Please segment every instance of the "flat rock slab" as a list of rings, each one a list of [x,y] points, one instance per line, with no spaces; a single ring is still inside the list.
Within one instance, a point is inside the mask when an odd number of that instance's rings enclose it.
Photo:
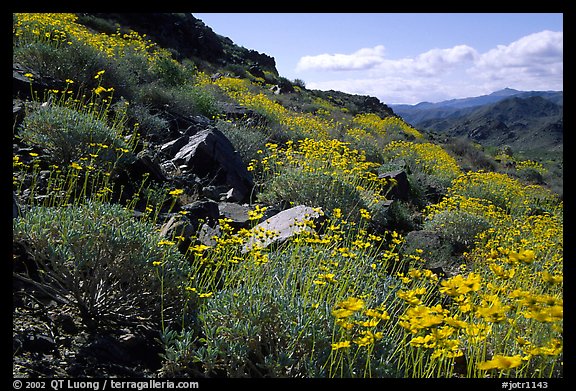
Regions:
[[[273,244],[279,244],[292,237],[299,234],[305,230],[312,231],[312,228],[303,224],[298,224],[309,220],[316,221],[323,215],[315,208],[301,205],[283,211],[269,218],[252,228],[254,236],[244,245],[243,252],[249,252],[253,247],[265,248]],[[261,231],[266,232],[273,231],[276,235],[273,236],[267,235],[256,236],[256,234]]]
[[[224,202],[220,202],[218,205],[220,218],[225,218],[231,220],[230,225],[236,228],[248,228],[250,222],[248,212],[252,209],[247,205],[241,205],[236,203]]]

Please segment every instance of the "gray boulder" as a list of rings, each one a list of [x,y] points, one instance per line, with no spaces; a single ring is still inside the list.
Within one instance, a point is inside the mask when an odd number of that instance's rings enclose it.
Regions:
[[[236,203],[224,202],[220,202],[218,205],[220,217],[232,220],[229,223],[232,227],[237,228],[248,228],[250,222],[248,212],[250,211],[250,207],[247,205],[241,205]]]
[[[265,248],[273,244],[280,244],[288,239],[305,231],[310,231],[314,229],[306,225],[298,224],[307,220],[311,220],[318,223],[322,215],[310,207],[301,205],[283,211],[269,218],[255,226],[251,231],[255,233],[262,230],[274,232],[276,235],[271,237],[266,235],[259,237],[255,235],[244,245],[243,252],[249,252],[253,247]]]
[[[214,128],[209,128],[188,137],[187,143],[180,141],[165,150],[172,152],[177,151],[171,161],[178,167],[184,170],[192,172],[199,177],[209,179],[213,185],[224,185],[231,189],[228,201],[243,202],[248,199],[254,186],[253,179],[245,164],[231,143],[222,132]]]

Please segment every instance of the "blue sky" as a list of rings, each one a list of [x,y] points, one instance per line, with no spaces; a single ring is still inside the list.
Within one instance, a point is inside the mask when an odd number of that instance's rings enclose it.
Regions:
[[[200,19],[216,33],[230,38],[235,44],[267,54],[275,58],[279,74],[291,80],[300,79],[311,89],[332,89],[355,94],[375,96],[387,104],[430,102],[487,94],[506,87],[522,90],[563,90],[563,13],[193,13],[195,17]]]

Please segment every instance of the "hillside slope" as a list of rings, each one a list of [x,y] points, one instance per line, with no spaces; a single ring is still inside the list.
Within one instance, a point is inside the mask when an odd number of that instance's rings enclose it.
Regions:
[[[477,109],[481,106],[490,105],[511,97],[526,98],[534,96],[540,96],[556,104],[562,106],[563,98],[563,93],[555,91],[522,91],[506,88],[487,95],[474,97],[448,100],[434,103],[426,102],[422,102],[415,105],[391,105],[397,114],[401,116],[408,122],[415,126],[420,126],[423,121],[446,118],[448,117],[453,118],[465,115],[470,112]]]
[[[535,96],[526,98],[514,96],[489,105],[485,105],[471,110],[464,114],[460,111],[446,118],[424,120],[419,123],[420,128],[426,130],[432,130],[446,134],[452,137],[465,137],[487,146],[494,146],[509,145],[516,150],[529,150],[538,149],[561,152],[563,148],[563,107],[552,102],[540,96]]]
[[[93,378],[158,379],[174,387],[180,379],[241,378],[461,378],[563,376],[563,208],[561,192],[561,161],[527,159],[505,148],[489,152],[477,143],[422,133],[398,117],[386,104],[373,97],[307,89],[301,81],[290,81],[277,74],[272,57],[236,46],[231,39],[217,35],[192,16],[184,14],[115,14],[13,13],[13,215],[12,280],[13,378]],[[526,111],[514,103],[500,109],[520,121]],[[99,389],[99,379],[87,384]]]

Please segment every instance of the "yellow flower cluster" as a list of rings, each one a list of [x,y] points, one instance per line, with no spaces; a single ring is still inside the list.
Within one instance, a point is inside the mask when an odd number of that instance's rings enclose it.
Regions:
[[[439,145],[428,143],[417,143],[399,140],[391,142],[384,148],[384,152],[392,159],[402,158],[410,164],[414,164],[418,170],[427,174],[435,176],[442,180],[451,181],[461,174],[461,170],[455,159],[451,156]]]
[[[289,110],[280,104],[271,100],[268,96],[263,93],[252,92],[253,87],[248,80],[229,77],[222,77],[212,82],[219,87],[240,104],[257,112],[262,114],[268,118],[272,119],[297,137],[313,137],[317,139],[323,139],[328,138],[328,130],[338,125],[331,119],[325,119],[320,116],[304,113],[299,113]],[[207,83],[209,80],[203,79],[202,83]]]
[[[554,205],[558,203],[557,197],[550,191],[540,186],[526,186],[519,181],[505,174],[493,172],[476,171],[476,172],[470,171],[456,178],[449,189],[447,196],[459,195],[466,197],[477,198],[490,201],[495,205],[507,213],[513,215],[519,215],[528,214],[531,208],[537,205],[540,207],[546,207]]]
[[[367,161],[364,152],[349,148],[347,143],[334,139],[317,140],[310,138],[306,138],[295,143],[288,141],[285,148],[281,148],[276,144],[267,143],[268,153],[258,162],[252,162],[252,165],[260,164],[263,171],[272,177],[280,173],[285,166],[296,167],[306,172],[313,173],[323,173],[339,179],[353,186],[365,197],[369,205],[385,200],[383,189],[386,184],[386,179],[377,177],[376,170],[380,165]],[[367,210],[362,215],[366,220],[371,217]]]
[[[408,307],[398,323],[408,334],[409,345],[418,351],[431,349],[430,359],[457,357],[465,348],[469,365],[467,376],[481,376],[482,371],[516,369],[521,371],[548,370],[554,367],[554,360],[541,357],[558,357],[562,352],[563,307],[562,292],[562,221],[558,216],[543,214],[514,219],[508,218],[494,228],[480,235],[476,246],[465,257],[475,270],[466,274],[462,272],[440,282],[438,292],[448,298],[447,306],[427,305],[432,297],[431,280],[425,277],[425,270],[411,269],[406,275],[399,275],[407,288],[398,291],[397,295]],[[501,353],[486,361],[485,346]],[[429,368],[445,365],[432,361],[424,365]],[[418,353],[421,360],[428,360]]]
[[[349,297],[337,303],[332,311],[336,324],[340,327],[342,340],[332,344],[332,351],[344,348],[350,348],[352,343],[359,347],[369,347],[384,337],[384,332],[375,330],[377,327],[390,319],[390,317],[386,310],[381,306],[374,308],[366,308],[366,304],[363,299],[356,297]]]
[[[535,171],[542,175],[544,175],[547,173],[547,169],[540,163],[535,161],[529,160],[521,160],[516,162],[515,167],[517,171],[523,171],[528,170],[530,169]]]
[[[104,33],[96,34],[78,22],[77,15],[70,13],[15,13],[16,21],[13,28],[13,35],[20,39],[39,39],[51,42],[56,45],[63,44],[73,45],[78,43],[92,46],[110,57],[117,56],[122,56],[130,50],[145,55],[151,63],[161,56],[171,58],[170,52],[159,47],[151,41],[133,31],[126,33],[117,32],[109,35]]]
[[[362,137],[381,138],[388,135],[407,135],[415,139],[421,139],[423,138],[422,134],[402,120],[401,118],[392,116],[383,118],[373,113],[362,113],[354,116],[351,122],[351,128],[347,131],[349,135],[355,138]]]

